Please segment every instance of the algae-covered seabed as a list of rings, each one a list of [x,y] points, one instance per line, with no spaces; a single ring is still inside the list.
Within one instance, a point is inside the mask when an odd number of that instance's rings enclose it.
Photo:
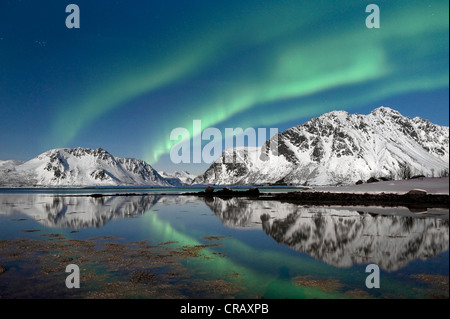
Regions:
[[[109,221],[107,226],[100,227],[101,231],[90,229],[55,228],[32,220],[27,216],[3,216],[2,223],[6,220],[15,225],[9,238],[0,241],[0,298],[119,298],[123,299],[146,298],[182,299],[187,298],[249,298],[318,299],[405,298],[448,298],[449,276],[433,272],[422,271],[419,266],[416,271],[381,271],[381,289],[369,289],[365,287],[366,274],[364,264],[351,267],[336,267],[286,247],[289,243],[276,243],[259,229],[238,230],[225,227],[216,215],[205,209],[203,201],[193,200],[190,204],[186,202],[154,205],[141,215]],[[65,282],[68,275],[65,271],[68,264],[79,265],[81,287],[77,289],[67,289]],[[432,257],[433,261],[431,267],[443,260],[448,266],[448,247],[446,252]],[[250,243],[263,242],[267,239],[267,243],[255,245]],[[250,242],[246,237],[254,237]],[[133,233],[128,237],[122,235]],[[448,237],[448,221],[446,225]]]

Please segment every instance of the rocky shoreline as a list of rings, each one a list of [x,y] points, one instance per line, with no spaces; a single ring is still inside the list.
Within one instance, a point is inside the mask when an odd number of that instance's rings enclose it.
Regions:
[[[423,190],[414,189],[405,194],[393,193],[362,193],[346,192],[316,191],[308,190],[291,192],[273,193],[263,193],[257,188],[252,188],[246,191],[236,190],[226,187],[217,189],[209,185],[204,191],[198,192],[187,192],[179,194],[162,193],[157,195],[166,196],[196,196],[204,198],[219,198],[223,199],[236,198],[247,198],[257,200],[274,201],[278,201],[303,205],[329,206],[333,205],[344,206],[366,206],[401,207],[426,209],[429,208],[441,208],[446,209],[450,208],[449,194],[430,194]],[[146,196],[151,194],[145,193],[121,193],[109,194],[93,193],[95,194],[67,195],[63,195],[69,197],[89,197],[98,198],[110,196],[126,197],[131,196]]]
[[[348,193],[311,192],[296,192],[294,193],[277,194],[271,198],[265,196],[259,199],[270,200],[270,199],[285,202],[320,205],[334,205],[357,206],[380,206],[393,207],[402,206],[410,208],[449,208],[449,195],[437,195],[412,193],[402,194],[370,194],[366,193],[362,194]]]
[[[196,195],[202,197],[211,198],[218,197],[223,199],[237,197],[247,197],[252,199],[278,201],[299,204],[326,206],[332,205],[353,206],[376,206],[395,207],[402,206],[410,208],[449,208],[449,194],[428,194],[424,191],[420,190],[412,190],[406,194],[384,193],[340,193],[313,191],[292,192],[284,193],[273,193],[261,194],[258,188],[253,188],[247,191],[237,191],[227,188],[216,191],[212,187],[208,187],[204,192],[192,193],[186,193],[181,195]]]

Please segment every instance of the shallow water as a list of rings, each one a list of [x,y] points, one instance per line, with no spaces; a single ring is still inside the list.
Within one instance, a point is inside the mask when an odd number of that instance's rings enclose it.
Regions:
[[[274,201],[265,201],[236,198],[225,200],[173,195],[117,196],[92,197],[86,196],[70,196],[63,192],[25,193],[0,193],[0,239],[18,242],[22,239],[44,241],[50,236],[62,236],[68,244],[96,238],[106,238],[110,244],[146,243],[176,255],[175,259],[158,268],[152,267],[155,274],[170,273],[176,265],[177,276],[165,277],[165,286],[160,285],[157,292],[153,291],[152,297],[207,297],[266,298],[448,298],[449,246],[449,229],[448,210],[435,209],[424,212],[411,212],[405,208],[307,207]],[[35,254],[13,258],[6,248],[0,251],[0,263],[8,270],[0,276],[0,296],[13,298],[17,296],[13,279],[42,270],[42,266],[29,268],[24,266],[43,251],[42,247],[28,244]],[[110,270],[103,260],[97,264],[91,263],[83,269],[98,280],[113,284],[114,280],[122,282],[133,270]],[[375,263],[380,269],[380,289],[366,288],[366,267]],[[91,296],[102,296],[106,287],[100,283],[90,285]],[[203,291],[188,289],[190,283],[214,284],[211,289]],[[56,292],[48,297],[65,297],[64,292]],[[21,285],[20,291],[37,289]],[[147,268],[146,263],[138,265],[140,270]],[[50,249],[49,256],[60,255]],[[66,274],[62,273],[54,278],[64,278]],[[117,250],[128,256],[127,251]],[[30,291],[26,296],[35,297]],[[81,288],[80,296],[85,297]]]

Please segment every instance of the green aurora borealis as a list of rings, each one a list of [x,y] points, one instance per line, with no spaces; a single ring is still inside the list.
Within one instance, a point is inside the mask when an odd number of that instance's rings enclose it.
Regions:
[[[80,1],[81,15],[81,30],[43,31],[47,37],[68,40],[70,44],[60,40],[57,47],[43,60],[49,63],[44,76],[47,81],[62,79],[43,99],[48,107],[46,127],[36,138],[42,151],[53,147],[86,146],[90,143],[100,143],[113,154],[123,155],[114,149],[132,138],[134,156],[142,158],[153,165],[167,160],[167,155],[174,142],[170,140],[170,132],[177,127],[192,129],[192,120],[202,120],[202,127],[243,127],[277,127],[281,131],[325,112],[337,109],[359,112],[378,107],[377,102],[403,97],[406,105],[420,93],[438,92],[434,98],[438,100],[449,85],[448,68],[449,2],[441,1],[244,1],[194,1],[190,2],[170,1],[160,4],[151,1],[132,6],[121,0],[106,7],[102,1]],[[381,11],[381,29],[369,29],[365,27],[366,5],[377,2]],[[58,58],[66,56],[71,62],[61,70]],[[398,107],[399,112],[413,116],[417,110]],[[137,113],[137,123],[130,122],[129,114]],[[432,110],[445,117],[449,110]],[[14,45],[5,59],[13,59]],[[9,92],[0,89],[0,96]],[[0,64],[10,73],[6,64]]]

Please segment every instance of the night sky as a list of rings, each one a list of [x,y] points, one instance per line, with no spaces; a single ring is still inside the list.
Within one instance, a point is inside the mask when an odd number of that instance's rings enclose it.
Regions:
[[[192,120],[202,120],[202,128],[277,128],[281,132],[328,111],[345,110],[351,113],[367,114],[378,106],[389,106],[410,117],[420,116],[437,124],[449,126],[449,4],[447,0],[429,1],[327,0],[294,1],[234,0],[183,1],[105,0],[0,0],[0,160],[28,160],[49,149],[64,147],[102,147],[117,156],[144,159],[157,169],[174,170],[188,169],[196,173],[202,172],[208,165],[173,166],[168,155],[171,147],[170,132],[177,127],[192,129]],[[371,3],[379,5],[381,12],[381,29],[366,28],[366,6]],[[81,10],[80,29],[68,29],[65,24],[67,4],[76,3]]]

